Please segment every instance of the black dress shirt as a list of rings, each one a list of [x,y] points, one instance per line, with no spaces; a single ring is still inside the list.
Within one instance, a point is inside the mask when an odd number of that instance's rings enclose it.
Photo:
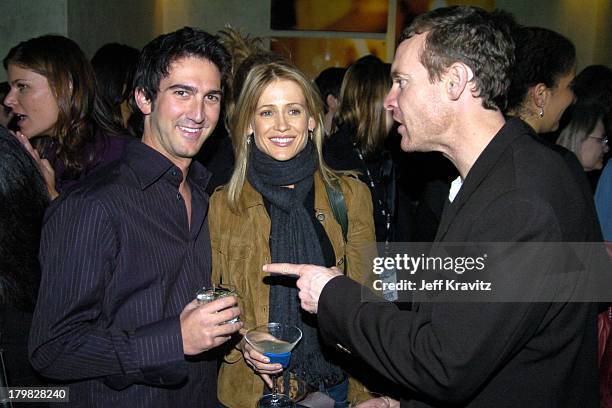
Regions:
[[[182,177],[181,171],[161,154],[136,140],[127,146],[122,158],[95,171],[77,188],[59,197],[46,214],[40,249],[42,280],[29,343],[30,356],[33,366],[45,376],[70,384],[70,406],[95,407],[156,407],[187,406],[216,407],[216,366],[213,358],[206,353],[195,358],[186,359],[183,352],[179,315],[185,305],[193,299],[199,287],[210,284],[211,260],[207,217],[208,197],[204,190],[210,174],[198,163],[192,163],[188,176],[192,197],[192,218],[189,226],[185,204],[178,190]]]

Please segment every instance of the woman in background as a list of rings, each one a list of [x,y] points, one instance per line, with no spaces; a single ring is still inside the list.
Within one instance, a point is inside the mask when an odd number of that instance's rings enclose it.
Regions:
[[[515,53],[516,63],[513,71],[509,90],[507,116],[517,116],[532,128],[537,135],[558,130],[563,112],[576,100],[573,90],[576,68],[576,57],[575,48],[571,41],[558,33],[544,28],[518,26],[512,34],[516,45]],[[539,140],[544,144],[561,155],[581,189],[586,200],[593,203],[593,192],[582,166],[574,153],[563,146],[552,143],[542,136]]]
[[[568,143],[574,130],[581,132],[586,130],[588,134],[594,132],[593,137],[602,138],[609,134],[612,127],[612,69],[602,65],[591,65],[583,69],[576,77],[574,81],[574,90],[576,97],[576,102],[566,110],[561,122],[563,129],[559,134],[564,136],[562,144]],[[594,192],[601,174],[600,170],[604,163],[610,156],[604,152],[609,152],[609,142],[599,145],[592,140],[586,140],[584,145],[585,151],[578,154],[576,149],[570,147],[568,148],[576,153],[584,169],[591,188],[590,192]],[[602,165],[598,164],[600,151],[603,147],[604,155]]]
[[[511,116],[517,116],[532,127],[537,134],[555,131],[559,126],[559,122],[564,111],[574,100],[573,81],[576,74],[576,55],[575,48],[572,42],[557,32],[539,27],[517,27],[512,34],[516,45],[515,54],[516,63],[512,73],[511,84],[508,95],[508,103],[507,114]]]
[[[572,110],[569,124],[563,129],[557,142],[557,144],[573,152],[577,157],[585,172],[602,169],[604,156],[608,150],[608,140],[605,134],[605,129],[603,121],[603,114],[589,109],[585,109],[581,106],[575,106]]]
[[[105,135],[97,130],[93,118],[95,91],[95,79],[92,67],[81,50],[75,42],[65,37],[53,35],[47,35],[25,41],[12,48],[3,61],[11,89],[4,102],[18,118],[18,137],[34,157],[45,179],[49,194],[52,200],[70,186],[75,184],[96,166],[119,157],[124,143],[122,139]]]
[[[400,207],[397,203],[397,192],[395,176],[395,167],[385,143],[393,122],[389,112],[384,109],[383,101],[391,85],[390,67],[375,56],[369,55],[356,60],[347,70],[342,82],[339,107],[333,122],[332,135],[325,139],[324,150],[325,161],[335,170],[357,170],[361,181],[368,185],[372,197],[376,236],[377,242],[396,241],[407,241],[407,233],[400,233],[400,228],[407,226],[397,221],[396,212]]]

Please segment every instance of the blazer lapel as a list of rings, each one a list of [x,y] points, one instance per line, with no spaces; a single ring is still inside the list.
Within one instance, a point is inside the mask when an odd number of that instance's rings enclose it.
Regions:
[[[503,153],[513,142],[518,137],[530,131],[520,119],[510,118],[506,123],[493,138],[480,155],[468,173],[459,192],[452,203],[448,202],[443,211],[440,224],[435,237],[435,242],[440,242],[444,239],[452,223],[473,194],[487,177],[499,160]]]

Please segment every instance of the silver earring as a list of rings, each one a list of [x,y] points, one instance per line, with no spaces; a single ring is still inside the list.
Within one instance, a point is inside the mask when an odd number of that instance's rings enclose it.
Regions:
[[[539,115],[542,119],[544,115],[544,111],[543,107],[540,107],[540,110]]]
[[[309,138],[312,142],[313,136],[313,130],[308,129],[310,130],[308,131],[309,137]]]
[[[253,136],[253,134],[252,134],[248,136],[247,136],[246,140],[246,144],[249,145],[251,144],[251,140]]]

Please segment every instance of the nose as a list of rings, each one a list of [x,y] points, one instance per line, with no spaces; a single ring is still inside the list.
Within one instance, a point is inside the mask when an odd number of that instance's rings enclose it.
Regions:
[[[200,125],[204,121],[206,117],[205,110],[205,103],[202,99],[194,98],[193,103],[192,101],[191,109],[189,109],[187,117],[192,121]]]
[[[13,87],[12,86],[9,92],[6,96],[3,102],[3,105],[8,106],[6,107],[14,108],[15,104],[16,104],[15,91]]]
[[[390,89],[384,100],[384,108],[389,111],[393,111],[394,108],[397,107],[397,90],[395,85],[393,85]]]
[[[276,129],[277,130],[281,131],[285,131],[289,128],[288,127],[287,119],[283,113],[276,115],[275,125]]]

